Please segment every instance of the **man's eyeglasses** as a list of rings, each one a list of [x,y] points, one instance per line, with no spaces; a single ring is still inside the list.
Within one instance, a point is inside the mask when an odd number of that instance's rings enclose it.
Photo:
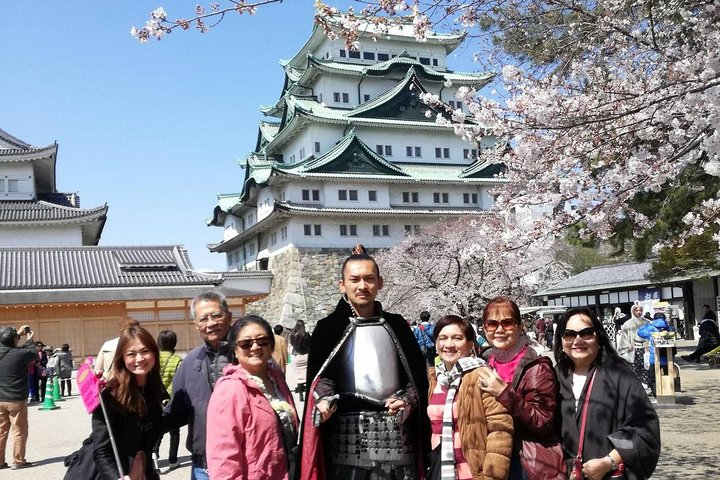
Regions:
[[[493,332],[497,330],[500,325],[504,331],[510,331],[515,329],[517,324],[513,318],[506,318],[499,320],[489,319],[484,322],[484,326],[485,330],[489,332]]]
[[[220,321],[226,317],[226,313],[221,311],[210,313],[200,318],[196,319],[196,323],[203,326],[207,324],[211,320],[215,322]]]
[[[254,339],[244,339],[236,341],[236,345],[243,350],[247,350],[251,349],[254,343],[260,347],[264,347],[270,345],[270,339],[264,335],[263,337],[259,337]]]
[[[595,328],[591,327],[587,327],[579,331],[568,329],[564,330],[562,334],[562,339],[568,342],[572,342],[578,337],[585,341],[593,339],[596,333]]]

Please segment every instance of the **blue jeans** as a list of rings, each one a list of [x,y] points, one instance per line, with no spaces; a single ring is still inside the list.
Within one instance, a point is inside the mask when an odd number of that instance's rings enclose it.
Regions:
[[[208,471],[200,465],[193,464],[191,467],[191,480],[209,480]]]

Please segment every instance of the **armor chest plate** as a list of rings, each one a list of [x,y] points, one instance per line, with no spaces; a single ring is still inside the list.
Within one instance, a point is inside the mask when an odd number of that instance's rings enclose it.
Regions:
[[[337,370],[340,374],[335,380],[337,393],[358,393],[377,400],[382,401],[402,388],[401,381],[401,368],[396,346],[383,325],[377,322],[358,322],[355,328],[337,356],[339,362]]]

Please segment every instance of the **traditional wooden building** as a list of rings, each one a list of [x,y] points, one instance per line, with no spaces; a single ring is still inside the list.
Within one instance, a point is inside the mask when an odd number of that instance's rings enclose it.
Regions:
[[[76,358],[96,354],[103,341],[116,336],[119,322],[127,318],[136,319],[155,336],[161,329],[173,329],[178,335],[178,350],[190,349],[200,341],[189,313],[189,301],[203,291],[215,289],[225,294],[235,316],[243,314],[246,304],[268,295],[273,275],[269,272],[202,273],[194,271],[186,250],[180,245],[162,246],[114,247],[97,246],[106,220],[108,205],[87,209],[79,208],[79,195],[59,193],[55,186],[55,168],[58,146],[34,147],[0,129],[0,325],[29,325],[35,332],[35,339],[54,346],[68,342]]]
[[[632,305],[636,303],[651,304],[661,302],[677,307],[678,314],[677,325],[679,331],[686,338],[692,338],[692,327],[699,323],[703,312],[702,306],[707,303],[715,310],[720,309],[720,299],[718,287],[718,276],[720,272],[698,272],[666,279],[659,282],[651,281],[648,277],[651,270],[651,261],[629,262],[595,267],[567,279],[537,293],[546,307],[553,308],[587,306],[594,310],[600,319],[610,321],[616,306],[629,318]]]
[[[467,142],[455,134],[452,127],[435,122],[436,113],[469,119],[462,111],[463,105],[454,95],[460,87],[480,88],[490,82],[490,74],[454,72],[448,68],[448,55],[463,42],[463,35],[431,33],[425,43],[417,43],[408,24],[395,23],[387,33],[373,38],[371,27],[359,36],[356,49],[347,50],[341,38],[329,39],[317,25],[303,47],[289,60],[281,62],[286,77],[278,102],[261,110],[268,118],[260,123],[255,148],[242,163],[243,175],[240,193],[220,195],[209,225],[223,228],[223,240],[209,247],[211,251],[226,254],[228,270],[272,270],[278,280],[265,306],[270,315],[289,326],[299,319],[311,321],[334,307],[339,264],[356,242],[372,249],[392,247],[432,222],[467,215],[484,215],[493,202],[492,186],[498,185],[497,139],[489,135],[478,142]],[[420,101],[421,93],[435,93],[446,104],[434,109]]]

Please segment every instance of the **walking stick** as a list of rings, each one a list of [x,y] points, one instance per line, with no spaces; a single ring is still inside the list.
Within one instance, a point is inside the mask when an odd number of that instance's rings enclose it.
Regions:
[[[118,469],[120,478],[125,476],[121,462],[115,439],[113,434],[111,425],[107,413],[106,407],[102,397],[101,393],[99,393],[99,397],[100,403],[102,409],[106,424],[113,452]]]

